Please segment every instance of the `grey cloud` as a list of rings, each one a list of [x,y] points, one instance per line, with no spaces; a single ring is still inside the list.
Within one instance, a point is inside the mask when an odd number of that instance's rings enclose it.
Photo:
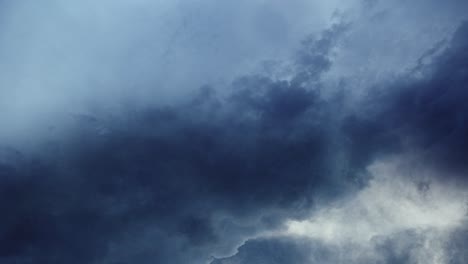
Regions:
[[[2,79],[2,122],[4,127],[0,160],[0,209],[6,216],[0,220],[0,261],[7,263],[201,263],[210,261],[209,256],[227,256],[247,238],[251,238],[233,257],[212,261],[216,263],[248,263],[253,261],[302,262],[309,258],[328,262],[339,261],[335,252],[352,252],[308,238],[252,238],[267,233],[285,229],[287,221],[305,221],[315,212],[335,201],[352,197],[373,183],[366,167],[382,157],[418,149],[441,171],[465,172],[466,96],[466,25],[459,28],[449,46],[438,53],[427,53],[434,61],[381,84],[385,88],[370,92],[365,98],[351,98],[353,83],[344,78],[339,81],[338,90],[327,94],[331,75],[339,76],[340,51],[348,42],[351,52],[357,47],[365,53],[368,48],[359,37],[362,32],[356,24],[338,23],[304,40],[283,78],[255,73],[250,64],[279,52],[281,61],[308,28],[309,4],[298,0],[286,8],[278,2],[242,1],[237,4],[208,1],[175,3],[139,1],[64,3],[56,2],[10,5],[11,15],[2,29],[0,54],[6,58],[0,68],[12,74]],[[406,249],[419,248],[419,235],[404,230],[394,236],[378,239],[370,251],[379,253],[378,261],[410,261]],[[180,98],[163,104],[167,86]],[[237,75],[241,71],[248,71],[228,86],[219,80]],[[316,3],[317,8],[331,13],[336,6]],[[198,87],[203,83],[209,84],[194,92],[186,92],[185,87]],[[364,254],[357,259],[365,263],[376,257]],[[411,243],[400,252],[401,241],[414,239]],[[456,252],[465,238],[454,238]],[[376,41],[376,45],[385,50],[393,45]],[[15,36],[33,40],[18,43]],[[313,248],[312,256],[304,251]],[[32,18],[23,21],[26,14]]]
[[[31,258],[37,263],[112,263],[116,261],[146,263],[170,263],[203,262],[211,254],[226,254],[246,236],[280,227],[287,218],[304,218],[317,199],[327,200],[357,187],[349,174],[329,157],[345,147],[333,144],[335,135],[331,108],[309,84],[319,82],[319,75],[329,68],[328,47],[344,32],[341,26],[335,26],[313,39],[304,42],[304,52],[299,58],[307,58],[297,63],[304,71],[291,81],[278,81],[265,76],[246,76],[236,80],[227,96],[219,95],[210,87],[203,87],[199,93],[178,104],[162,107],[130,107],[120,112],[99,111],[92,114],[73,114],[74,123],[65,140],[53,140],[44,145],[40,154],[23,154],[21,160],[12,153],[2,166],[2,210],[11,215],[2,222],[1,255],[5,260]],[[328,177],[330,171],[336,170],[336,177]]]
[[[305,255],[315,247],[319,253],[312,253],[297,263],[419,263],[429,263],[437,261],[444,263],[461,263],[467,259],[463,251],[466,241],[466,163],[466,119],[466,77],[467,23],[462,23],[444,50],[433,54],[430,64],[421,65],[390,83],[383,83],[387,89],[371,92],[359,107],[359,112],[344,119],[343,127],[345,134],[352,143],[351,149],[359,153],[352,163],[364,166],[371,160],[381,160],[383,156],[393,153],[401,156],[408,164],[394,171],[377,170],[368,185],[345,201],[349,209],[324,208],[316,210],[316,218],[292,227],[293,234],[310,235],[310,241],[305,245],[285,245],[280,242],[283,238],[266,238],[244,243],[237,254],[230,257],[213,261],[213,263],[249,263],[253,262],[288,263],[287,259]],[[390,186],[395,183],[395,192],[386,193],[386,188],[377,187],[378,193],[371,192],[375,182],[387,174]],[[454,227],[431,227],[431,223],[435,224],[444,223],[442,219],[458,215],[451,221]],[[446,203],[438,194],[454,195],[458,192],[458,198]],[[425,202],[431,205],[425,209],[416,209],[423,204],[410,204],[420,200],[433,199]],[[272,253],[270,244],[282,245]],[[409,182],[398,187],[399,177]],[[406,188],[413,188],[414,195],[406,193]],[[322,254],[326,255],[326,259],[313,259]],[[433,210],[443,210],[439,213],[429,214]],[[438,186],[445,186],[446,190],[437,190]],[[404,214],[404,208],[414,208]],[[413,158],[407,158],[408,153],[412,153]],[[407,203],[400,199],[411,199]],[[299,241],[292,235],[291,240]],[[450,186],[454,181],[458,186]],[[354,204],[353,199],[360,201]],[[366,234],[372,239],[367,240]],[[404,219],[409,214],[410,218]]]
[[[247,241],[244,245],[239,248],[238,253],[231,257],[212,260],[211,264],[238,264],[269,263],[280,264],[295,263],[299,264],[306,263],[355,263],[372,264],[370,263],[391,264],[432,263],[435,261],[441,261],[441,263],[463,263],[467,260],[464,251],[466,244],[466,234],[461,238],[451,240],[450,244],[446,245],[448,254],[444,255],[437,251],[437,247],[433,248],[434,244],[438,244],[441,241],[430,240],[428,237],[432,231],[419,231],[412,230],[402,232],[385,237],[377,237],[372,240],[367,247],[362,248],[358,245],[349,244],[345,245],[331,245],[318,240],[302,238],[284,238],[256,239]],[[461,229],[455,232],[467,232]]]

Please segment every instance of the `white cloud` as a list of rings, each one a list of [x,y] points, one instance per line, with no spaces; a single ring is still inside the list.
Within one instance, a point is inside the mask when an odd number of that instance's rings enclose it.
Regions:
[[[407,252],[414,263],[447,263],[448,257],[445,246],[452,232],[462,227],[467,219],[466,208],[467,191],[450,183],[443,183],[435,179],[432,171],[416,165],[414,160],[403,158],[381,161],[370,166],[369,171],[373,177],[368,186],[359,192],[353,197],[338,202],[313,214],[311,218],[304,221],[288,221],[285,236],[294,236],[306,237],[323,242],[331,246],[351,249],[345,254],[347,259],[371,258],[376,259],[380,258],[381,253],[376,252],[376,248],[383,243],[390,241],[397,252]],[[407,232],[416,235],[408,238]]]

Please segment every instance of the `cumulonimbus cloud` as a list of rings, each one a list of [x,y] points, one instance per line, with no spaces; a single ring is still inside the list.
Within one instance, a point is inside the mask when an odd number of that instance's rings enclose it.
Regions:
[[[467,240],[463,197],[466,184],[467,118],[466,99],[468,34],[466,24],[461,25],[447,44],[424,53],[424,61],[408,70],[376,82],[382,89],[362,89],[367,93],[356,100],[353,88],[355,84],[346,77],[336,82],[329,79],[342,73],[334,64],[348,55],[342,53],[350,35],[360,36],[346,17],[337,14],[339,22],[304,40],[293,61],[279,65],[281,74],[254,73],[241,76],[221,91],[213,85],[206,85],[197,92],[165,105],[128,100],[120,107],[109,107],[100,96],[94,96],[99,105],[70,113],[52,125],[39,118],[34,121],[46,130],[47,137],[24,137],[35,133],[31,129],[15,137],[27,151],[19,151],[14,143],[3,139],[0,155],[0,209],[5,215],[0,221],[0,261],[6,263],[209,263],[211,254],[216,257],[212,263],[249,263],[261,261],[286,263],[354,261],[358,263],[396,263],[461,262],[466,256],[462,249]],[[11,99],[4,124],[25,123],[29,115],[16,110],[25,105]],[[426,168],[413,171],[428,174],[414,176],[406,169],[387,160],[392,155],[399,158],[416,157],[403,165],[427,164]],[[117,71],[116,80],[134,77],[135,71]],[[128,94],[137,93],[125,80],[122,89]],[[250,238],[233,257],[221,258],[233,254],[235,248]],[[275,7],[270,9],[260,17],[274,16]],[[385,19],[386,13],[378,12],[372,19]],[[38,93],[46,99],[49,93],[38,89]],[[34,75],[21,84],[34,83]],[[120,90],[105,86],[105,90],[114,92]],[[58,109],[74,108],[65,104]],[[150,102],[152,93],[144,93]],[[262,24],[264,30],[274,30]]]

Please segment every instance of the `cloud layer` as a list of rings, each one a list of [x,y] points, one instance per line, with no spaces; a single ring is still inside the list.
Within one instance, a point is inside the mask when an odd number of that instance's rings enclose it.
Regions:
[[[427,1],[427,14],[440,13],[440,28],[432,33],[433,22],[415,15],[421,6],[420,0],[413,3],[366,1],[321,3],[296,0],[287,5],[278,1],[244,1],[234,4],[211,1],[151,2],[143,0],[69,4],[59,2],[2,4],[5,24],[0,27],[0,55],[5,58],[0,67],[9,76],[0,78],[0,122],[5,129],[0,132],[0,218],[0,263],[104,263],[210,263],[215,264],[290,263],[465,263],[466,213],[468,110],[465,103],[468,99],[468,23],[460,23],[464,2],[452,0],[445,4]],[[403,52],[385,52],[400,46]]]
[[[371,179],[362,190],[314,213],[308,220],[289,221],[285,230],[273,235],[248,240],[234,256],[213,261],[212,263],[286,263],[300,255],[300,263],[465,263],[466,257],[463,249],[467,243],[466,232],[467,224],[466,157],[466,99],[467,69],[466,58],[468,27],[464,22],[457,30],[445,50],[438,54],[429,54],[432,62],[419,65],[409,72],[389,83],[383,92],[371,93],[357,115],[345,120],[344,129],[357,139],[358,145],[369,144],[380,150],[387,150],[388,141],[380,141],[384,138],[397,138],[397,141],[390,141],[390,146],[398,141],[400,149],[388,151],[397,157],[390,160],[379,159],[368,169]],[[375,155],[371,148],[363,148]],[[371,140],[378,135],[376,142]]]
[[[468,193],[466,189],[439,181],[440,175],[435,176],[422,165],[411,159],[394,158],[374,164],[368,169],[373,177],[369,184],[355,195],[341,199],[331,205],[313,213],[309,219],[289,221],[285,229],[269,235],[251,239],[241,246],[235,256],[214,260],[212,264],[255,263],[403,263],[462,263],[466,261],[465,247],[468,242],[466,235],[467,225],[467,201]],[[414,164],[419,164],[415,169]]]

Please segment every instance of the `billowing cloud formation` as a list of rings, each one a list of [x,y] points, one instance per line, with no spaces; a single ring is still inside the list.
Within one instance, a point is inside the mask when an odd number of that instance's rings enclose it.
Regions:
[[[52,23],[65,19],[58,14],[44,21],[43,5],[33,4],[40,16],[31,19],[46,24],[37,39],[50,40],[57,34],[78,53],[67,53],[68,49],[37,42],[17,47],[7,40],[0,52],[30,50],[30,56],[6,56],[13,77],[0,79],[5,86],[19,88],[18,93],[5,102],[1,121],[14,133],[20,127],[31,129],[12,137],[2,135],[0,158],[0,209],[5,215],[0,221],[0,263],[257,263],[261,261],[269,263],[341,263],[462,263],[466,255],[462,249],[466,242],[465,210],[467,117],[466,100],[468,33],[466,23],[459,27],[451,41],[421,50],[416,65],[389,77],[372,79],[373,71],[355,75],[366,87],[356,96],[347,64],[351,61],[373,67],[365,61],[374,55],[365,53],[357,60],[343,49],[348,45],[366,49],[359,40],[365,24],[374,19],[386,20],[386,12],[375,11],[380,5],[367,1],[365,7],[378,13],[355,22],[345,14],[336,14],[337,21],[318,34],[305,38],[291,62],[266,62],[265,73],[246,74],[225,87],[209,77],[210,73],[222,78],[238,73],[237,69],[272,55],[270,48],[282,51],[282,56],[291,51],[296,35],[287,23],[307,23],[291,14],[301,13],[302,1],[297,0],[281,13],[281,3],[241,2],[240,7],[206,2],[207,7],[195,12],[188,2],[184,14],[211,14],[222,22],[231,9],[236,22],[243,21],[245,9],[254,10],[256,28],[251,32],[237,25],[215,23],[212,30],[204,31],[212,20],[186,24],[183,19],[161,37],[167,45],[156,45],[146,25],[156,12],[166,12],[169,25],[179,8],[162,2],[154,10],[146,1],[102,3],[92,13],[84,12],[94,4],[48,4],[51,10],[67,11],[66,24]],[[148,86],[180,88],[208,83],[196,92],[163,105]],[[218,60],[207,38],[189,40],[183,27],[196,27],[191,30],[218,39],[222,48],[234,48],[233,55]],[[429,164],[423,169],[415,169],[416,176],[385,160],[389,156],[412,157],[406,165]],[[135,32],[124,23],[144,9],[140,4],[148,9],[137,22],[144,30]],[[12,15],[2,37],[7,39],[15,34],[18,21]],[[29,14],[31,5],[8,6],[12,14]],[[85,34],[94,45],[65,33],[65,25],[73,25],[71,32]],[[237,49],[230,41],[240,39],[256,43]],[[96,100],[92,107],[77,102],[88,96]],[[18,110],[24,106],[44,110],[47,114]],[[276,34],[280,27],[295,36],[282,38]],[[33,92],[28,99],[15,101],[25,90]],[[204,62],[209,66],[204,74],[195,69]],[[65,59],[72,61],[64,68],[55,65]],[[399,59],[385,73],[392,72],[404,59]],[[193,43],[201,52],[192,52],[186,43]],[[122,31],[122,38],[105,38],[106,34],[114,35]],[[113,16],[106,11],[111,5],[119,15]],[[80,22],[85,13],[90,16],[89,24]],[[240,54],[256,57],[244,63]],[[231,32],[225,39],[215,35],[226,31]],[[133,39],[139,40],[143,46],[135,49]],[[269,42],[277,43],[258,55]],[[383,88],[372,90],[368,86],[377,84]],[[397,0],[383,10],[399,5]],[[33,126],[28,126],[32,116],[36,117]],[[151,64],[144,58],[151,53]],[[456,183],[442,183],[446,178]],[[97,33],[94,38],[84,33]],[[99,30],[87,30],[97,25]],[[41,56],[35,49],[46,52]],[[84,92],[75,87],[86,87]]]
[[[368,118],[377,122],[379,127],[386,127],[387,133],[393,133],[403,140],[409,150],[419,151],[421,158],[442,169],[449,170],[461,170],[462,177],[466,171],[466,161],[465,163],[468,130],[466,124],[468,123],[466,106],[464,102],[468,96],[465,86],[468,80],[466,59],[467,55],[466,50],[468,46],[468,25],[465,21],[458,29],[449,44],[447,49],[440,54],[426,54],[415,68],[408,74],[391,82],[379,95],[369,95],[367,105],[362,111],[373,112]],[[423,60],[430,60],[429,64],[424,64]]]
[[[288,222],[285,230],[271,236],[249,240],[239,249],[237,254],[232,257],[212,261],[216,264],[249,263],[397,263],[462,263],[466,261],[465,247],[468,242],[466,235],[468,216],[467,198],[468,194],[467,190],[439,180],[440,175],[434,175],[421,164],[405,156],[406,159],[380,161],[369,168],[373,178],[366,187],[353,196],[341,200],[328,207],[314,213],[310,219]]]
[[[380,161],[369,168],[372,179],[364,189],[335,205],[319,210],[308,220],[288,222],[286,231],[282,231],[272,238],[265,237],[247,241],[233,257],[217,260],[212,263],[286,263],[297,256],[303,258],[299,263],[466,263],[465,248],[468,242],[466,235],[467,224],[466,157],[466,140],[468,133],[466,126],[466,98],[467,73],[468,23],[463,23],[455,33],[446,50],[431,57],[431,62],[425,65],[420,64],[408,74],[393,81],[383,93],[369,95],[367,104],[359,114],[361,120],[352,118],[345,121],[345,130],[354,134],[360,145],[368,142],[380,149],[386,149],[384,141],[369,141],[369,136],[382,133],[396,136],[402,149],[393,153],[413,153],[398,156],[402,161]],[[368,129],[373,127],[381,130]]]
[[[276,81],[266,77],[252,76],[238,79],[232,86],[233,91],[225,98],[218,98],[209,87],[203,88],[198,95],[179,105],[157,108],[128,110],[116,117],[103,114],[92,116],[81,115],[76,117],[77,124],[65,143],[51,142],[44,148],[50,149],[50,154],[43,154],[37,161],[9,149],[4,150],[5,160],[2,164],[3,183],[2,202],[5,212],[9,211],[11,220],[4,220],[2,232],[3,256],[14,259],[18,256],[31,258],[35,263],[86,262],[112,263],[116,261],[147,263],[160,262],[185,263],[191,259],[201,262],[208,249],[228,253],[244,234],[253,234],[280,225],[285,218],[300,218],[314,203],[314,199],[325,199],[342,192],[354,184],[342,166],[352,167],[346,164],[339,165],[329,157],[345,147],[335,145],[336,130],[330,107],[314,91],[304,88],[309,83],[316,83],[321,73],[329,67],[329,48],[347,26],[336,25],[316,40],[305,41],[298,65],[301,70],[291,81]]]

